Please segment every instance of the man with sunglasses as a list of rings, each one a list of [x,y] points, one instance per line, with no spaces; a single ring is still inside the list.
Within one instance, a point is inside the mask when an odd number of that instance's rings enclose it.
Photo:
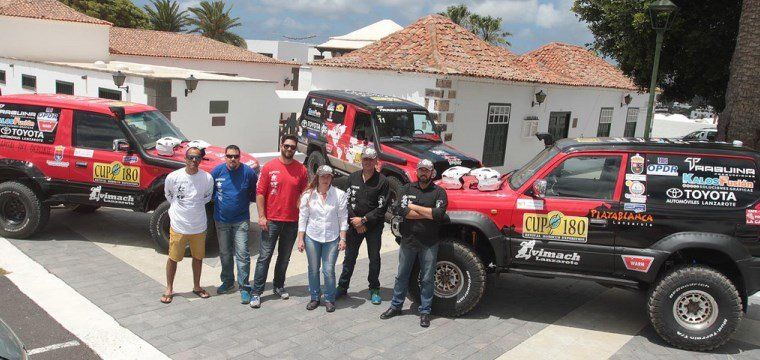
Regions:
[[[296,152],[297,140],[296,135],[284,135],[281,140],[280,148],[281,152],[279,157],[270,161],[263,166],[257,188],[257,196],[256,200],[259,217],[259,224],[262,235],[252,288],[250,306],[255,309],[261,306],[260,297],[264,290],[270,262],[276,245],[278,254],[274,272],[273,287],[274,293],[282,299],[288,299],[289,295],[284,287],[286,274],[292,250],[295,243],[298,229],[299,209],[299,200],[307,185],[307,172],[305,167],[293,158]]]
[[[235,288],[235,281],[233,269],[233,250],[237,269],[237,281],[241,296],[241,304],[250,304],[250,287],[249,283],[250,263],[249,238],[250,203],[256,201],[256,188],[258,176],[254,170],[248,166],[240,163],[240,148],[235,145],[228,145],[225,150],[226,163],[216,166],[211,173],[215,183],[214,190],[214,217],[219,245],[219,253],[222,269],[220,277],[222,283],[217,290],[218,295],[226,293]]]
[[[192,254],[193,293],[197,296],[205,299],[211,297],[200,285],[202,261],[205,256],[205,244],[207,225],[206,209],[205,205],[212,199],[213,189],[213,180],[210,174],[200,169],[199,165],[202,160],[202,151],[196,147],[189,147],[185,155],[186,167],[174,171],[167,176],[164,183],[165,198],[171,204],[168,212],[170,223],[169,257],[166,264],[167,286],[165,292],[160,301],[167,304],[172,302],[173,296],[173,284],[177,268],[177,263],[183,260],[188,243]]]

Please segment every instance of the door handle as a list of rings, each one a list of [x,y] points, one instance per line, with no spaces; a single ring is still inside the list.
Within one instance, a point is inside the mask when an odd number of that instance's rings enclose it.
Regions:
[[[590,219],[590,225],[598,227],[606,227],[608,224],[608,220],[606,219]]]
[[[76,163],[76,167],[85,168],[87,167],[88,163],[86,162],[77,161]]]

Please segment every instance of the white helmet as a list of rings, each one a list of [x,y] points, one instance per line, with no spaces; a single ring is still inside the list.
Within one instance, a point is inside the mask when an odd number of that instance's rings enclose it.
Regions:
[[[485,168],[480,168],[470,171],[470,175],[474,176],[478,181],[478,189],[481,191],[494,191],[499,189],[501,184],[500,179],[501,176],[499,172],[490,168],[484,167]]]
[[[164,156],[173,156],[175,147],[181,144],[181,140],[177,138],[173,137],[163,137],[165,138],[158,139],[156,143],[156,149],[158,154]]]
[[[210,144],[202,140],[193,140],[188,143],[187,146],[189,148],[195,147],[201,150],[203,150],[208,147],[210,146]]]
[[[471,169],[461,166],[455,166],[443,171],[442,178],[439,184],[442,187],[446,189],[461,189],[463,185],[462,177],[470,172]]]

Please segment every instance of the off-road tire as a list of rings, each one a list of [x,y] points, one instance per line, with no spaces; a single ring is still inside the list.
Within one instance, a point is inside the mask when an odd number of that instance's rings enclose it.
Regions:
[[[725,344],[736,330],[742,318],[742,300],[735,286],[726,276],[712,268],[701,265],[690,265],[674,269],[660,279],[650,292],[648,300],[648,313],[651,324],[660,336],[675,347],[695,351],[709,351]],[[693,305],[703,309],[698,303],[709,304],[710,312],[693,314],[689,308]],[[689,310],[679,316],[684,309]],[[676,303],[688,305],[678,306]]]
[[[49,219],[50,211],[49,205],[44,204],[38,193],[28,186],[20,182],[10,181],[0,184],[0,234],[4,237],[19,239],[24,239],[30,237],[42,229],[47,223]],[[15,214],[13,219],[9,217],[10,214],[6,211],[11,211],[12,207],[18,209],[20,212]]]
[[[169,227],[170,222],[168,212],[170,205],[167,201],[164,201],[154,210],[150,220],[150,231],[151,237],[161,252],[168,253],[169,245]],[[218,246],[217,236],[213,219],[212,207],[207,205],[207,220],[208,220],[205,245],[207,249],[216,249]],[[191,256],[189,245],[185,251],[185,257]]]
[[[318,150],[314,150],[309,154],[306,162],[306,166],[308,174],[310,180],[315,174],[317,169],[321,166],[327,164],[325,156]]]
[[[452,239],[448,239],[440,243],[437,259],[437,272],[443,271],[443,267],[449,268],[454,267],[458,268],[462,284],[456,287],[462,290],[449,293],[447,297],[440,297],[438,285],[436,287],[436,294],[433,301],[432,310],[435,314],[450,317],[455,317],[463,315],[473,310],[479,303],[484,295],[487,283],[485,266],[472,248],[462,243]],[[410,278],[408,294],[411,300],[420,303],[419,262],[415,262]]]
[[[73,212],[81,214],[89,214],[95,212],[98,208],[99,210],[100,206],[87,205],[83,205],[79,204],[81,205],[75,205],[72,209]]]
[[[385,221],[390,223],[394,215],[393,212],[396,206],[398,200],[398,196],[403,186],[401,180],[394,176],[390,175],[386,177],[388,185],[389,190],[387,199],[388,207],[385,216]]]

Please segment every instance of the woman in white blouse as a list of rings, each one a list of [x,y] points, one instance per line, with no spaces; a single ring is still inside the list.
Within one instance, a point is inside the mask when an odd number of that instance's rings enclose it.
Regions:
[[[346,232],[348,228],[347,197],[345,192],[332,186],[333,174],[332,168],[326,164],[317,169],[316,175],[312,180],[300,200],[300,208],[297,241],[298,250],[302,252],[306,250],[308,262],[308,275],[311,300],[306,306],[307,310],[314,310],[319,306],[321,290],[319,273],[321,269],[325,285],[324,299],[327,312],[333,312],[335,308],[336,279],[335,274],[335,265],[339,251],[345,250]]]

